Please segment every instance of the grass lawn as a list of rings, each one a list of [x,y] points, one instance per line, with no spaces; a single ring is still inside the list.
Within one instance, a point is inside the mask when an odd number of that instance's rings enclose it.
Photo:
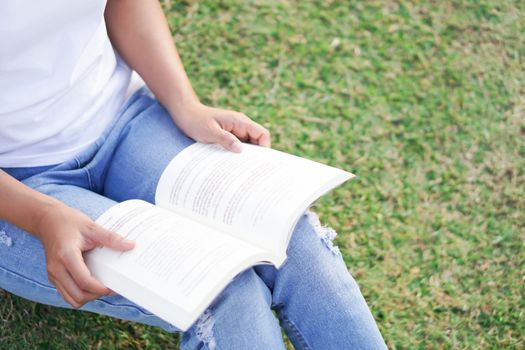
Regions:
[[[338,231],[337,240],[349,269],[357,279],[390,349],[525,349],[525,2],[497,0],[463,1],[337,1],[333,0],[166,1],[165,6],[178,48],[195,88],[205,103],[240,110],[272,130],[273,147],[352,171],[359,176],[314,204],[322,220]],[[0,349],[161,349],[177,347],[177,338],[159,330],[95,315],[45,307],[0,292]]]

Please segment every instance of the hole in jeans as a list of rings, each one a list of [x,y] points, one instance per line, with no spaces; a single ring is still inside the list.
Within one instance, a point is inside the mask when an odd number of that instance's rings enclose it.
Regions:
[[[5,245],[3,246],[11,247],[12,245],[12,238],[7,235],[7,234],[4,230],[0,230],[0,245]]]
[[[322,225],[318,216],[316,213],[308,209],[306,213],[307,214],[308,222],[310,223],[321,240],[325,245],[333,254],[337,256],[341,256],[341,253],[338,247],[334,244],[334,240],[337,235],[336,231],[330,227],[325,225]]]
[[[196,334],[197,338],[201,341],[211,350],[216,350],[216,343],[214,338],[213,329],[215,322],[208,308],[198,319],[196,322]]]

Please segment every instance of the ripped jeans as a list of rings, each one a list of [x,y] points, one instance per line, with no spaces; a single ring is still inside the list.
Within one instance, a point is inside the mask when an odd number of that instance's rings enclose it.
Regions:
[[[385,349],[385,344],[357,284],[350,275],[338,250],[332,243],[335,233],[332,229],[321,225],[315,213],[308,209],[300,219],[294,230],[288,250],[288,259],[279,270],[267,265],[253,267],[237,275],[188,331],[182,334],[181,349],[284,349],[281,326],[297,349]],[[95,143],[72,159],[56,165],[25,168],[8,168],[2,169],[34,189],[54,197],[83,212],[94,219],[114,204],[127,199],[139,198],[153,203],[156,185],[165,166],[180,151],[194,142],[177,128],[165,110],[150,94],[146,88],[141,88],[125,103],[115,121]],[[0,288],[35,302],[66,308],[71,307],[60,296],[47,277],[44,251],[39,240],[16,226],[0,221]],[[85,304],[82,310],[161,327],[170,332],[178,332],[178,329],[119,295],[101,297]]]

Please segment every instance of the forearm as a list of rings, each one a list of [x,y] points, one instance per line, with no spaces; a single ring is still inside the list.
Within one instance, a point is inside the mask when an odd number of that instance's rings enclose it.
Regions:
[[[31,188],[0,170],[0,219],[7,221],[33,234],[41,240],[45,253],[48,278],[65,300],[75,308],[78,308],[86,302],[107,294],[111,291],[93,277],[84,262],[82,253],[103,245],[121,251],[126,251],[133,248],[134,243],[98,225],[83,213],[54,198],[41,193]]]
[[[63,204],[54,198],[41,193],[32,189],[4,172],[0,170],[0,219],[4,220],[21,228],[39,237],[38,226],[41,219],[48,211],[61,206]]]
[[[193,89],[184,69],[174,43],[164,14],[157,0],[108,0],[105,12],[105,18],[110,40],[114,46],[129,65],[140,74],[160,102],[168,111],[179,129],[189,137],[198,142],[221,144],[226,149],[236,152],[242,151],[242,145],[240,141],[249,142],[267,147],[271,145],[270,134],[266,129],[242,113],[220,108],[206,106],[200,103]]]
[[[200,102],[193,89],[182,64],[174,43],[164,14],[157,0],[108,0],[105,12],[105,18],[109,36],[112,43],[127,63],[140,74],[160,102],[169,112],[174,119],[179,114],[188,106]]]

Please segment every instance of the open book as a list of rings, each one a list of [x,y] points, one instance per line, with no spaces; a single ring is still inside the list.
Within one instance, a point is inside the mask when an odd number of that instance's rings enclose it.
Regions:
[[[226,151],[220,145],[195,143],[179,153],[168,165],[161,176],[156,191],[155,205],[139,200],[129,200],[112,207],[96,220],[99,224],[129,239],[136,241],[135,249],[123,253],[107,248],[98,248],[85,254],[85,260],[92,274],[108,287],[184,331],[188,329],[213,300],[237,274],[256,264],[270,263],[279,268],[286,259],[286,249],[295,225],[303,213],[318,197],[352,177],[351,173],[303,158],[272,149],[245,143],[241,153]]]

